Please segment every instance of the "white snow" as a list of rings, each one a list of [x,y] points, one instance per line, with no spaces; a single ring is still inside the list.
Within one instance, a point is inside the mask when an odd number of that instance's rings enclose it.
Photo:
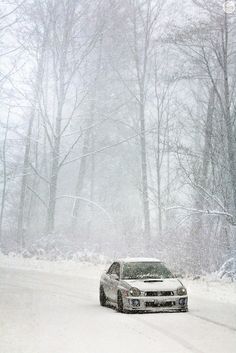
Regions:
[[[216,301],[224,303],[230,303],[236,305],[236,282],[230,282],[223,280],[213,280],[210,278],[202,278],[198,280],[183,280],[188,289],[188,292],[194,294],[195,297],[202,298],[206,298],[209,300],[216,302]]]
[[[123,262],[160,262],[160,260],[155,258],[147,258],[143,257],[131,258],[127,257],[127,258],[118,259],[118,261]]]
[[[189,290],[190,304],[190,313],[133,314],[129,315],[121,314],[110,308],[99,307],[98,298],[99,277],[105,265],[82,263],[56,263],[34,260],[27,260],[16,258],[7,258],[0,256],[0,353],[132,353],[231,353],[235,352],[236,342],[236,318],[235,283],[214,282],[198,281],[183,281]]]

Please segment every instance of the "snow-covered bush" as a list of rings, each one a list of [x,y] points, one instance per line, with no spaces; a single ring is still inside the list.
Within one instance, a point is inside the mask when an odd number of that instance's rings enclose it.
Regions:
[[[103,264],[109,261],[107,257],[101,254],[94,250],[88,250],[84,247],[81,248],[72,241],[68,239],[63,235],[57,234],[52,234],[45,236],[41,237],[38,241],[34,242],[31,246],[23,251],[21,255],[25,258],[33,258],[41,260],[58,261],[64,261],[64,260],[76,262],[87,262],[97,264]]]
[[[218,272],[219,279],[220,278],[230,278],[232,280],[236,280],[236,258],[234,257],[229,259],[221,266],[221,267]]]

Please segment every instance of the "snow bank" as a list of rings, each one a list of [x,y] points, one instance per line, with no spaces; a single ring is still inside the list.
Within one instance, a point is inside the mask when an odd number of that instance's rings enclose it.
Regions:
[[[221,302],[226,303],[236,304],[236,283],[225,279],[218,279],[214,273],[211,277],[210,275],[195,280],[189,279],[182,280],[186,286],[188,290],[189,296],[193,295],[203,299],[206,298],[213,301],[217,301]]]
[[[71,275],[76,276],[94,278],[98,278],[107,266],[108,261],[104,256],[91,257],[90,261],[86,260],[77,261],[73,260],[65,260],[51,261],[34,258],[25,258],[20,255],[17,255],[13,253],[7,256],[0,253],[0,267],[4,267],[18,269],[30,270],[34,270],[46,272]]]

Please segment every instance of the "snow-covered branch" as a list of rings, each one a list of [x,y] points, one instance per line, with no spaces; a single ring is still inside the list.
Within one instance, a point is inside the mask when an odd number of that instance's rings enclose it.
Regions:
[[[205,209],[205,210],[193,208],[185,207],[186,206],[181,206],[175,205],[177,206],[168,207],[164,208],[165,211],[180,210],[186,211],[190,213],[197,214],[203,214],[211,216],[225,216],[227,220],[231,225],[236,226],[236,222],[234,220],[233,215],[227,212],[222,211]]]

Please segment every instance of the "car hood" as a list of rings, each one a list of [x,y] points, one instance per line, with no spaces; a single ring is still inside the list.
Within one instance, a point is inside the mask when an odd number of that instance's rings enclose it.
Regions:
[[[170,278],[166,279],[161,279],[154,280],[156,279],[146,280],[148,279],[140,280],[124,280],[125,283],[132,287],[135,287],[142,291],[163,291],[161,290],[170,291],[177,290],[182,284],[178,279],[174,278],[168,279]]]

